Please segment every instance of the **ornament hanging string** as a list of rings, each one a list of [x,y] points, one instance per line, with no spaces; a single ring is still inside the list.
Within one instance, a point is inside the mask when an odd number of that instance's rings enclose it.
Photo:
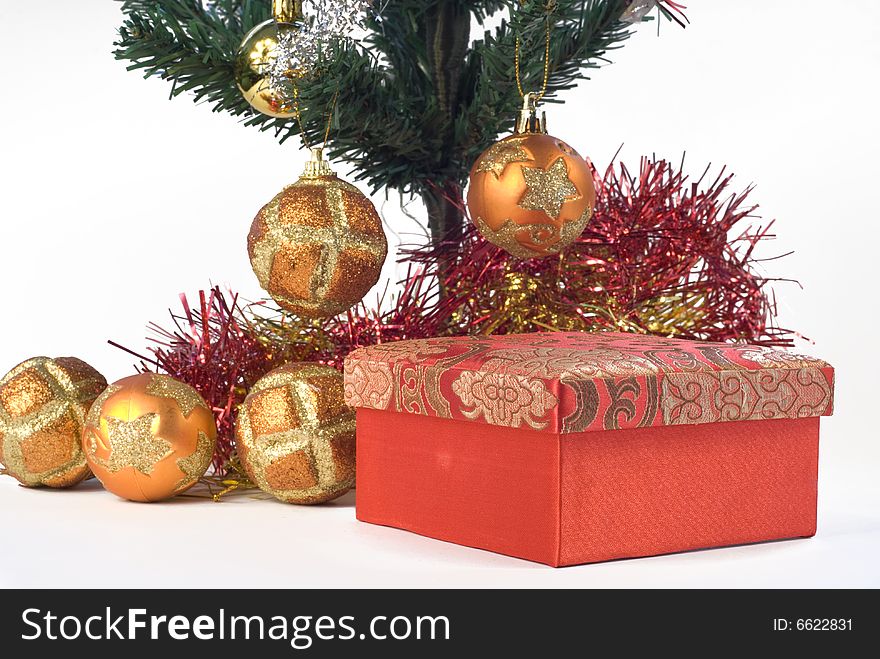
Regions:
[[[294,87],[294,112],[296,120],[300,130],[300,134],[303,145],[308,149],[312,149],[312,145],[307,136],[302,119],[299,103],[299,93],[298,88]],[[324,133],[323,142],[321,149],[325,149],[329,139],[332,126],[333,117],[337,103],[339,94],[339,90],[337,86],[327,117],[327,121]]]
[[[549,79],[550,57],[551,24],[549,12],[546,19],[544,64],[542,88],[540,92],[531,95],[532,102],[536,103],[546,94]],[[521,97],[525,98],[527,94],[525,92],[522,84],[520,67],[521,53],[521,40],[517,35],[515,45],[515,73],[517,88]]]

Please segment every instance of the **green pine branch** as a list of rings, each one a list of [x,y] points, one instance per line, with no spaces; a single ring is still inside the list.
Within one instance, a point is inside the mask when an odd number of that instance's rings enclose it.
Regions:
[[[239,93],[234,81],[233,60],[243,36],[255,25],[269,18],[271,14],[269,3],[259,0],[219,0],[206,8],[199,0],[123,0],[121,6],[125,19],[119,30],[114,53],[116,58],[130,62],[128,69],[142,72],[145,78],[154,76],[172,82],[171,97],[190,92],[196,102],[208,102],[216,112],[226,112],[244,119],[244,123],[265,130],[273,129],[280,135],[286,135],[288,122],[255,113]]]
[[[588,76],[586,72],[607,61],[606,53],[621,46],[630,34],[630,26],[619,20],[630,0],[387,0],[380,15],[368,19],[368,36],[363,44],[340,43],[326,62],[319,62],[318,73],[299,86],[306,140],[316,144],[323,136],[327,112],[338,93],[338,102],[333,118],[329,156],[351,163],[358,177],[375,190],[385,188],[422,195],[428,205],[432,234],[438,239],[461,226],[461,214],[444,195],[459,195],[473,160],[502,133],[510,130],[521,103],[514,79],[514,50],[517,34],[522,42],[521,71],[524,85],[537,92],[543,79],[545,26],[549,20],[553,26],[546,100],[558,102],[560,94]],[[282,142],[298,135],[297,121],[266,117],[253,111],[240,95],[234,82],[233,58],[247,30],[270,17],[270,0],[123,0],[120,5],[125,18],[116,43],[116,58],[129,62],[129,69],[172,82],[171,97],[187,94],[258,129],[274,131]],[[470,33],[474,18],[479,25],[502,11],[506,16],[501,25],[472,41]]]

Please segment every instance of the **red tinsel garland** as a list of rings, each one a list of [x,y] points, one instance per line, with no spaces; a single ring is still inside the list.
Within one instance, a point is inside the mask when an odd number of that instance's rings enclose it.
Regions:
[[[732,176],[722,174],[702,189],[703,179],[691,183],[666,161],[644,158],[636,175],[621,164],[594,175],[598,197],[594,218],[581,238],[556,258],[519,260],[485,241],[470,225],[460,246],[438,245],[405,251],[404,258],[416,264],[391,305],[371,309],[362,304],[342,316],[321,321],[304,320],[275,310],[263,302],[240,306],[236,295],[216,289],[199,294],[199,307],[193,310],[182,295],[183,313],[172,313],[174,330],[150,324],[154,336],[149,358],[139,355],[142,370],[157,369],[195,387],[214,410],[220,433],[213,466],[220,472],[234,452],[234,425],[237,409],[252,384],[269,370],[288,361],[316,361],[340,368],[347,353],[359,347],[389,341],[445,335],[505,333],[573,329],[585,331],[612,329],[718,341],[745,341],[769,345],[791,345],[791,333],[773,326],[775,311],[766,280],[755,273],[754,248],[770,236],[768,226],[737,228],[753,216],[755,207],[745,205],[750,189],[734,195],[727,193]],[[442,296],[435,283],[439,272]]]
[[[454,251],[444,244],[408,251],[409,260],[424,264],[429,271],[443,273],[444,299],[439,303],[443,314],[454,319],[453,333],[489,334],[539,331],[543,329],[592,331],[614,329],[716,341],[742,341],[770,345],[791,345],[791,333],[772,325],[775,308],[767,285],[770,281],[755,272],[754,247],[773,236],[769,232],[772,222],[763,227],[741,226],[754,217],[756,206],[746,205],[751,188],[733,195],[728,192],[733,176],[722,172],[702,190],[703,178],[690,184],[684,174],[664,160],[643,158],[638,173],[632,174],[624,164],[610,166],[603,175],[593,172],[598,197],[594,216],[583,235],[556,258],[519,260],[484,240],[470,224],[461,248]]]
[[[140,355],[111,341],[110,343],[140,358],[139,370],[144,372],[154,370],[165,373],[192,386],[201,394],[213,411],[218,429],[218,441],[213,460],[214,470],[222,469],[232,455],[234,447],[234,426],[238,407],[252,384],[264,374],[281,363],[284,358],[263,341],[238,303],[237,295],[231,294],[228,299],[217,287],[208,292],[199,291],[199,308],[192,310],[185,295],[180,296],[184,312],[171,314],[175,329],[165,329],[153,322],[148,327],[154,333],[153,344],[149,349],[153,358]]]
[[[209,292],[199,291],[199,306],[193,310],[185,295],[180,295],[183,312],[170,312],[174,329],[166,329],[153,322],[148,327],[153,334],[148,351],[153,356],[145,356],[111,341],[113,345],[140,359],[139,370],[162,372],[191,385],[200,393],[214,412],[218,430],[218,441],[212,464],[215,471],[222,472],[234,452],[234,431],[238,408],[255,382],[269,371],[288,362],[313,361],[340,368],[346,355],[358,347],[388,341],[439,335],[442,331],[439,316],[421,313],[432,305],[433,294],[426,292],[428,278],[419,273],[408,278],[391,309],[386,311],[369,310],[363,303],[340,317],[317,321],[300,319],[269,307],[266,302],[239,304],[237,294],[214,287]]]

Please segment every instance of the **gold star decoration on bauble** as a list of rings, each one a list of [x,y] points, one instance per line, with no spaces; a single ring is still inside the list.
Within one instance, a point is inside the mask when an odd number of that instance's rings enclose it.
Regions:
[[[149,384],[146,389],[146,393],[153,396],[173,399],[178,405],[184,418],[188,418],[196,407],[201,407],[205,409],[209,409],[199,394],[191,387],[170,377],[157,374],[152,376]]]
[[[95,457],[95,461],[112,473],[118,472],[124,468],[131,467],[146,475],[151,474],[156,463],[173,453],[171,443],[154,435],[153,426],[159,415],[154,413],[149,413],[130,421],[125,421],[112,417],[106,417],[109,445],[109,457],[105,460]],[[96,449],[93,436],[90,449],[93,455]]]
[[[500,178],[508,164],[527,162],[532,160],[526,150],[521,145],[524,138],[514,138],[500,141],[494,144],[483,156],[477,168],[477,172],[492,172],[496,179]]]
[[[573,182],[569,179],[567,166],[563,158],[557,158],[546,170],[542,169],[523,167],[522,172],[527,185],[527,189],[519,204],[521,208],[528,210],[544,211],[550,218],[557,219],[561,212],[562,205],[568,200],[579,199],[581,196]]]
[[[210,462],[213,451],[213,443],[204,432],[199,431],[198,436],[197,448],[188,456],[183,458],[179,458],[176,462],[177,466],[185,475],[178,483],[175,487],[176,490],[186,487],[198,480],[205,472]]]

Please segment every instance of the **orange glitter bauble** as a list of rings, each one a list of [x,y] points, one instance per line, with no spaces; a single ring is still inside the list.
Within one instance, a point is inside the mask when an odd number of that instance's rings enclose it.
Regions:
[[[344,385],[342,373],[332,368],[313,364],[293,363],[274,370],[259,380],[251,390],[240,410],[236,430],[237,448],[240,460],[249,476],[261,489],[284,502],[302,504],[317,504],[337,498],[353,487],[355,479],[355,413],[344,403]]]
[[[209,467],[216,442],[216,426],[212,413],[200,395],[190,386],[164,375],[148,373],[125,378],[109,386],[95,402],[87,418],[82,438],[83,446],[89,465],[106,489],[121,497],[134,501],[149,502],[162,500],[181,493],[196,483]]]
[[[471,218],[484,238],[515,256],[522,258],[543,257],[556,254],[579,237],[591,219],[595,207],[596,195],[590,166],[575,150],[564,142],[543,132],[526,132],[511,135],[495,143],[478,158],[472,169],[467,201]]]
[[[313,318],[329,317],[345,312],[361,300],[378,280],[387,254],[387,242],[378,213],[370,200],[354,186],[336,177],[322,158],[320,149],[314,149],[314,159],[308,164],[306,172],[296,183],[287,187],[259,211],[252,224],[248,239],[248,249],[252,267],[261,285],[282,308],[302,316]]]
[[[0,380],[0,460],[7,473],[26,486],[70,487],[91,476],[81,445],[81,438],[85,418],[93,401],[103,391],[107,384],[103,376],[83,361],[69,357],[56,358],[38,357],[26,361],[16,367]]]

